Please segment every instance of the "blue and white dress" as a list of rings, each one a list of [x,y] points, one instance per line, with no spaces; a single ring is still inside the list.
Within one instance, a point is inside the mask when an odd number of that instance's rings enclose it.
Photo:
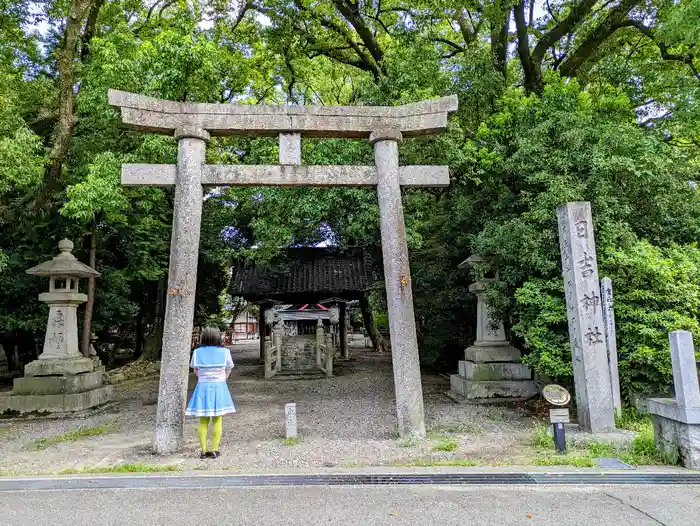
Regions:
[[[229,349],[222,347],[206,346],[195,349],[191,358],[190,367],[198,370],[198,382],[186,410],[186,416],[207,417],[222,416],[236,411],[227,383],[227,370],[234,367]]]

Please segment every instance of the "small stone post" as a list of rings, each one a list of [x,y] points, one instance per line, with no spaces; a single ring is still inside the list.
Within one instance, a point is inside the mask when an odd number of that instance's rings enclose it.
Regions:
[[[289,403],[285,405],[285,437],[288,439],[292,439],[297,437],[297,422],[296,403]]]
[[[605,327],[606,343],[609,369],[611,378],[611,383],[613,402],[615,413],[618,417],[622,413],[621,397],[618,364],[618,355],[616,337],[615,317],[614,312],[612,286],[611,278],[605,277],[601,279],[601,289],[603,316]]]
[[[202,208],[203,204],[202,172],[205,161],[206,140],[210,137],[206,131],[194,128],[182,128],[174,134],[178,141],[177,180],[175,187],[173,226],[171,242],[167,297],[164,326],[161,369],[155,435],[153,447],[155,454],[173,454],[181,449],[183,440],[184,416],[188,383],[188,370],[194,313]]]
[[[593,226],[590,202],[569,202],[557,209],[565,295],[570,338],[579,425],[583,430],[594,432],[613,430],[615,426],[611,381],[605,337]]]
[[[398,429],[400,436],[425,437],[424,406],[412,294],[412,286],[401,194],[398,161],[398,144],[402,139],[402,133],[396,130],[374,131],[370,137],[370,142],[374,145],[375,161],[378,179],[377,186],[383,259],[394,376]]]

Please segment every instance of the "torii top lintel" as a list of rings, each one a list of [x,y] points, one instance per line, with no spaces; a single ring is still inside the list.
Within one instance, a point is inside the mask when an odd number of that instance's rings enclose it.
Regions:
[[[399,131],[405,136],[427,135],[441,132],[446,129],[448,116],[457,111],[458,101],[456,95],[398,106],[305,106],[185,103],[163,100],[132,93],[109,89],[108,95],[109,105],[120,109],[123,122],[132,129],[172,135],[179,129],[186,128],[202,129],[213,135],[252,135],[271,136],[283,133],[299,133],[305,137],[368,138],[373,131],[389,129]]]

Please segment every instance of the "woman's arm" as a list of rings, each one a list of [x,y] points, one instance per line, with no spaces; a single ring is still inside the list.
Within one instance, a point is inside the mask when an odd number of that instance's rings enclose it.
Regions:
[[[226,377],[228,378],[230,375],[234,367],[234,364],[231,355],[230,350],[227,349],[225,368],[226,368]]]

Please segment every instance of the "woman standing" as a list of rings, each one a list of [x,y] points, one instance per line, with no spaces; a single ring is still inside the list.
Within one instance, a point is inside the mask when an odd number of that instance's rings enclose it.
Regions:
[[[216,459],[220,456],[219,447],[223,429],[223,415],[236,412],[228,386],[226,382],[234,366],[229,349],[221,346],[221,335],[218,328],[210,326],[204,329],[202,333],[199,347],[194,350],[190,364],[198,378],[198,382],[186,410],[186,415],[200,417],[198,433],[201,447],[200,458],[210,457]],[[209,420],[212,422],[211,450],[207,449]]]

